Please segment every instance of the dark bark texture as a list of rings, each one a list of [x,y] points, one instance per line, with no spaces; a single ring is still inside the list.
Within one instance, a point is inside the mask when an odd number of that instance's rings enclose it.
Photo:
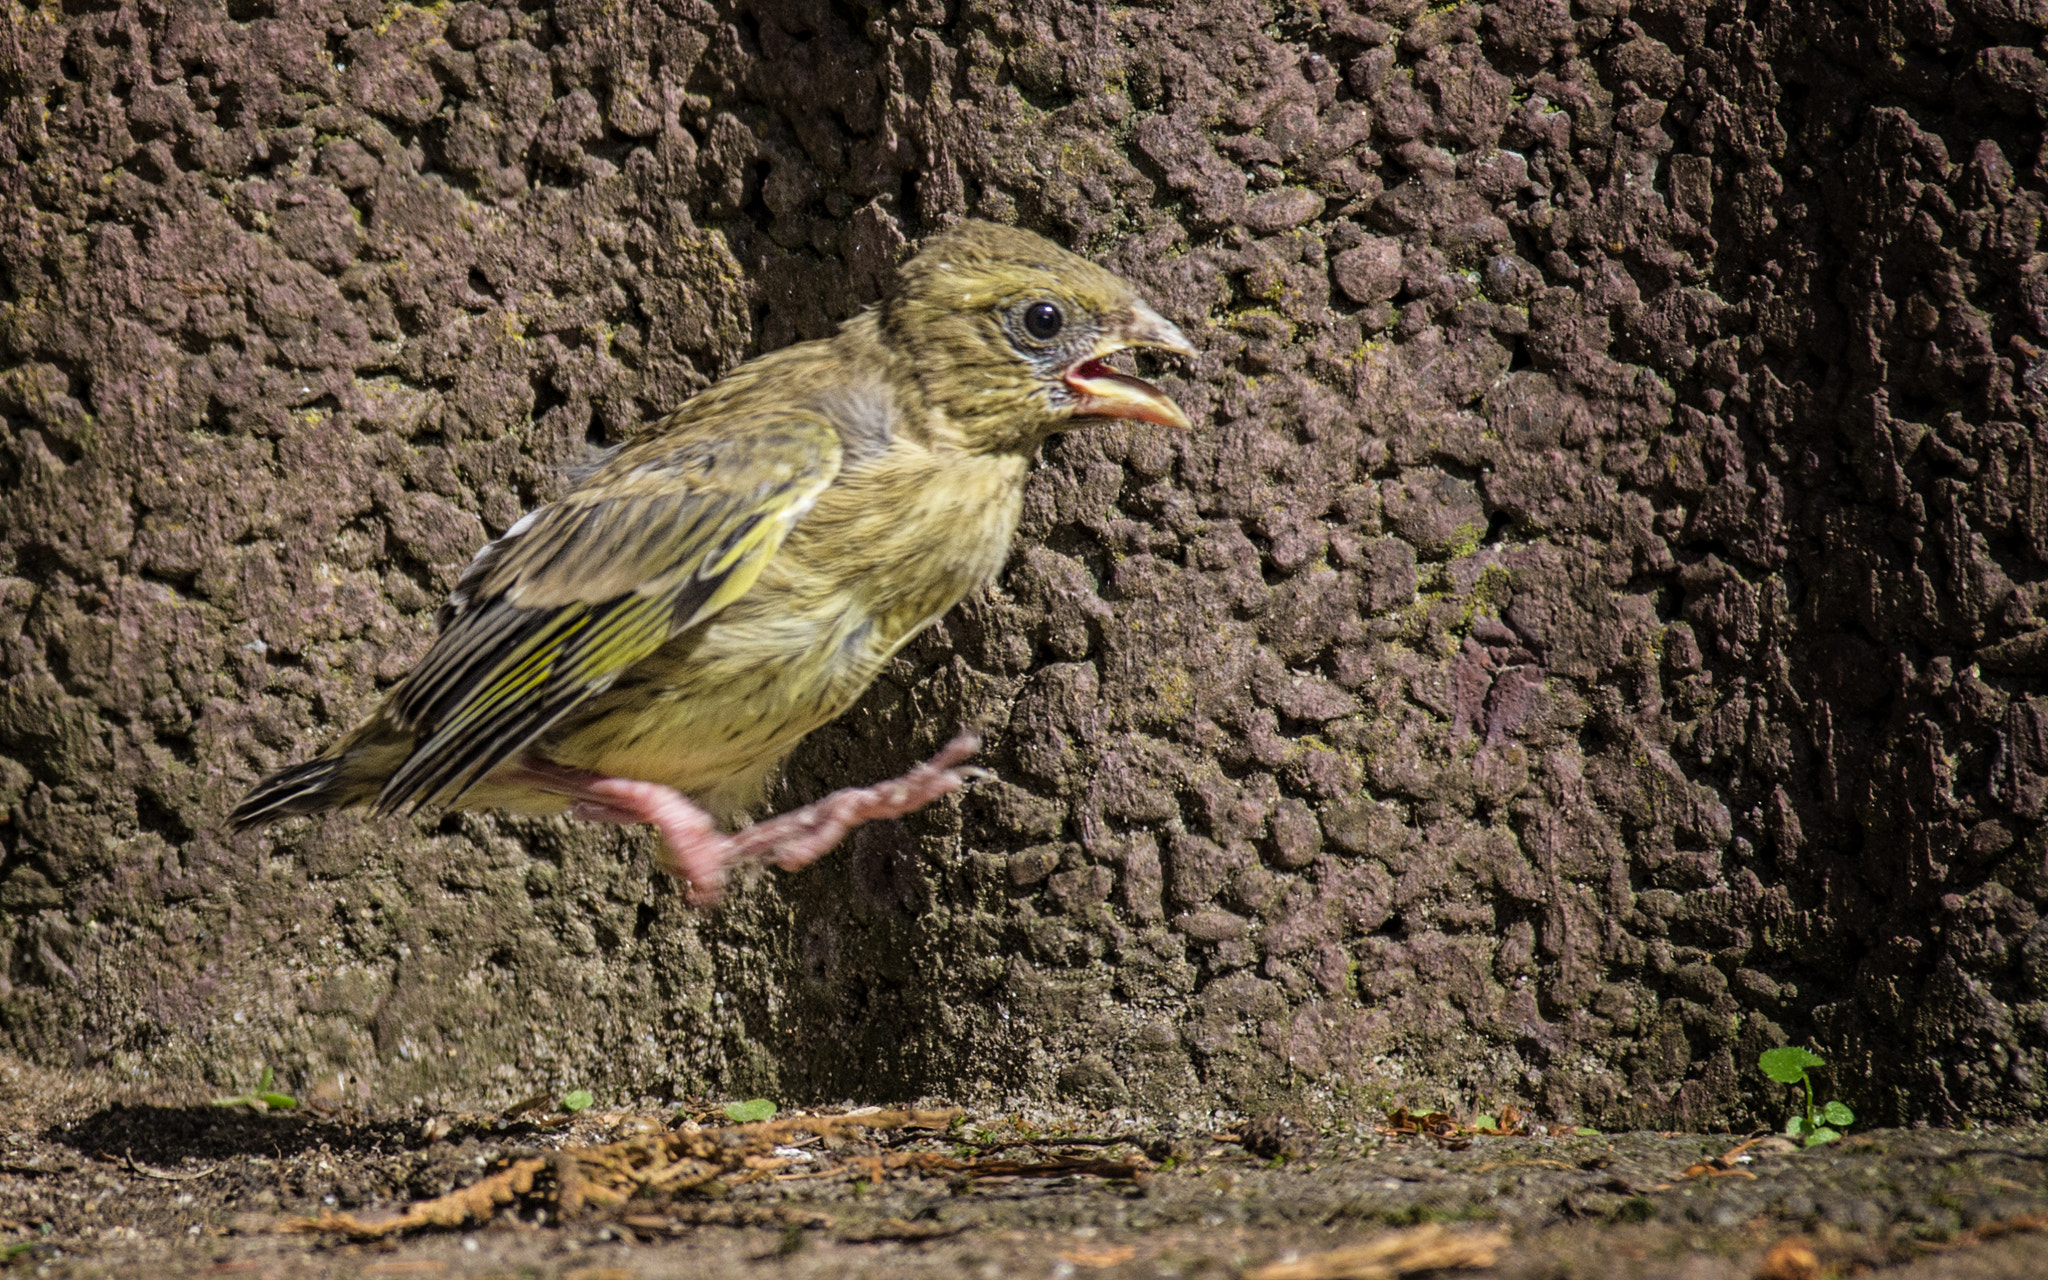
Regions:
[[[2043,0],[1153,3],[570,0],[550,5],[6,0],[0,158],[0,952],[0,1044],[38,1060],[122,1075],[246,1084],[266,1062],[299,1089],[490,1099],[579,1084],[619,1094],[1047,1098],[1158,1109],[1509,1101],[1600,1125],[1742,1125],[1775,1106],[1754,1054],[1789,1038],[1829,1055],[1838,1092],[1874,1120],[2048,1113],[2048,283]],[[907,242],[968,215],[1032,226],[1129,274],[1204,350],[1164,380],[1199,423],[1191,434],[1102,426],[1049,445],[1006,576],[909,649],[860,707],[795,757],[779,800],[901,769],[967,720],[988,726],[997,781],[913,819],[868,830],[815,870],[754,880],[699,915],[651,867],[647,834],[469,815],[430,825],[342,818],[230,838],[222,816],[259,772],[317,750],[423,652],[436,604],[475,545],[557,491],[590,442],[616,442],[750,353],[821,335],[875,297]]]

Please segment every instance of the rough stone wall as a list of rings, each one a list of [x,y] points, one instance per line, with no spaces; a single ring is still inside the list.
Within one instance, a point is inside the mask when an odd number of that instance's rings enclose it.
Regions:
[[[1888,1120],[2041,1114],[2048,1042],[2048,699],[2048,301],[2040,0],[1907,0],[1889,5],[1510,0],[1506,3],[726,3],[8,3],[0,132],[0,806],[0,1041],[19,1053],[113,1073],[244,1082],[268,1062],[297,1088],[502,1099],[552,1085],[817,1098],[1048,1096],[1147,1107],[1513,1102],[1600,1124],[1736,1125],[1776,1105],[1751,1065],[1759,1047],[1812,1038],[1859,1110]],[[1190,435],[1108,425],[1050,445],[1008,573],[899,659],[862,706],[798,753],[782,799],[902,768],[966,719],[987,725],[1000,781],[696,915],[649,866],[645,835],[470,815],[429,827],[343,818],[231,840],[220,818],[258,772],[318,748],[423,651],[437,600],[475,545],[560,489],[560,471],[756,351],[819,335],[875,297],[908,240],[967,215],[1030,225],[1129,273],[1204,352],[1162,378],[1199,423]]]

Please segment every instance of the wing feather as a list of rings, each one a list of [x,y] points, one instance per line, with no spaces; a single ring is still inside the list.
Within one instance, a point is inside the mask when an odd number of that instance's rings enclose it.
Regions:
[[[386,783],[374,805],[381,813],[453,803],[477,781],[674,636],[713,615],[751,587],[790,529],[838,473],[841,451],[837,433],[823,417],[782,415],[748,425],[721,419],[719,435],[680,424],[630,445],[571,494],[480,552],[455,589],[436,644],[393,693],[386,714],[416,734],[417,747]]]

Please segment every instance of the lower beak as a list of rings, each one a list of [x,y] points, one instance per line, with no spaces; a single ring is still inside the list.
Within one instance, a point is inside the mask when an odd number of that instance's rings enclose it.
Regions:
[[[1076,397],[1074,416],[1119,418],[1184,429],[1192,425],[1184,412],[1170,397],[1142,379],[1116,371],[1103,364],[1103,357],[1121,349],[1138,348],[1161,350],[1192,357],[1196,351],[1178,328],[1144,303],[1136,303],[1129,320],[1106,332],[1096,354],[1068,369],[1063,380]]]
[[[1099,359],[1089,359],[1070,369],[1065,376],[1066,385],[1076,394],[1075,416],[1131,419],[1187,430],[1191,425],[1185,414],[1176,403],[1157,388],[1138,378],[1111,370]]]

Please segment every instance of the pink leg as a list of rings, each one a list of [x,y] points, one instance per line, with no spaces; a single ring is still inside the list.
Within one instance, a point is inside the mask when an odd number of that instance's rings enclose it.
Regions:
[[[686,882],[691,902],[705,906],[718,898],[731,858],[728,853],[730,839],[707,814],[679,792],[663,785],[623,778],[601,778],[589,784],[570,814],[584,820],[628,825],[645,822],[654,825],[663,840],[665,855],[661,869]]]
[[[765,820],[733,835],[736,856],[771,859],[783,870],[798,870],[830,850],[854,828],[866,822],[906,815],[959,788],[967,779],[985,772],[958,768],[981,746],[977,735],[963,732],[947,744],[937,755],[898,778],[868,787],[840,789],[805,807]]]
[[[624,824],[651,823],[660,832],[667,850],[662,869],[688,882],[691,902],[702,906],[717,899],[727,868],[745,860],[771,860],[791,871],[819,858],[862,822],[907,814],[958,788],[975,772],[957,767],[981,745],[976,735],[962,733],[931,759],[902,777],[870,787],[841,789],[812,804],[729,835],[720,831],[710,816],[675,789],[641,780],[606,777],[530,757],[508,771],[516,780],[575,800],[571,814],[583,820]]]

